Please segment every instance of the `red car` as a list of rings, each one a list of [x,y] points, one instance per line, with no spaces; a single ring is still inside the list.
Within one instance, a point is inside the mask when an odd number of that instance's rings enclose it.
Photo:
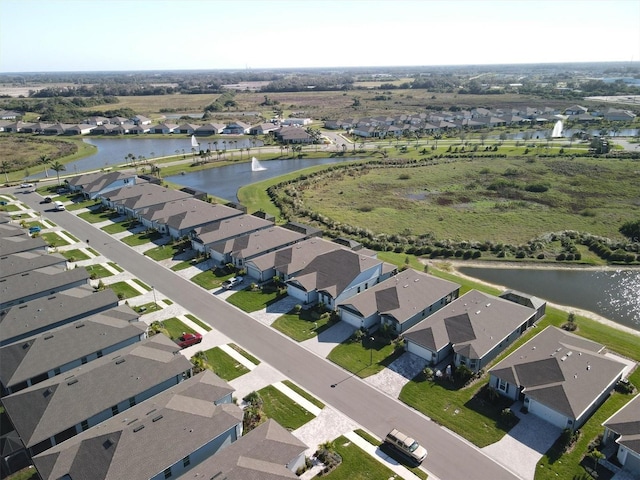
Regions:
[[[182,348],[186,348],[199,343],[202,341],[202,334],[195,332],[197,333],[183,333],[177,340],[177,344]]]

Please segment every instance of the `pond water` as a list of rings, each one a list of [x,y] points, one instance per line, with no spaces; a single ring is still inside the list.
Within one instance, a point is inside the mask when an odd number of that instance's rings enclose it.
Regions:
[[[289,159],[261,161],[261,165],[266,170],[252,171],[251,162],[243,163],[237,163],[216,168],[167,177],[168,181],[193,188],[230,201],[237,202],[237,190],[243,186],[290,173],[312,166],[339,163],[354,160],[350,158],[336,157],[335,158],[295,159]]]
[[[545,269],[460,267],[460,273],[491,283],[531,294],[555,303],[590,311],[610,320],[640,331],[640,269],[599,270],[587,269]]]

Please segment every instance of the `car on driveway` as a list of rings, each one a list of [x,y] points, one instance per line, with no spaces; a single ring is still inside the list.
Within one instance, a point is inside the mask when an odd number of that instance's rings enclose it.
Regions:
[[[33,234],[38,233],[41,231],[41,227],[39,226],[31,226],[29,229],[29,234]]]
[[[222,283],[222,287],[225,289],[230,289],[236,286],[241,284],[243,281],[243,277],[241,276],[237,276],[231,278],[227,280]]]
[[[199,343],[202,341],[202,335],[199,333],[192,333],[184,332],[177,340],[177,344],[182,348],[186,348]]]

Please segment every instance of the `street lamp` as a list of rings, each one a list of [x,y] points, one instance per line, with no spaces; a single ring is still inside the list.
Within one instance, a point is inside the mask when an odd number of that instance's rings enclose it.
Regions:
[[[373,355],[373,343],[375,339],[372,335],[369,339],[371,341],[370,350],[370,366],[372,365]]]

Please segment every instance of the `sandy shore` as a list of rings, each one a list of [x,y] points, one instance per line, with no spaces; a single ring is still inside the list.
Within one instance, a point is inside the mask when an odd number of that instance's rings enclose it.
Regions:
[[[503,268],[518,268],[555,270],[564,269],[606,270],[614,271],[620,269],[620,267],[606,266],[593,267],[587,266],[560,266],[540,264],[516,264],[509,262],[480,262],[458,261],[454,260],[450,261],[443,261],[424,259],[420,259],[421,263],[456,275],[474,282],[496,288],[502,290],[507,290],[508,287],[483,281],[477,278],[466,275],[459,271],[459,267]],[[584,310],[569,306],[553,303],[547,301],[547,305],[571,313],[571,312],[625,332],[636,336],[640,336],[640,331],[631,328],[620,324],[588,310]]]

